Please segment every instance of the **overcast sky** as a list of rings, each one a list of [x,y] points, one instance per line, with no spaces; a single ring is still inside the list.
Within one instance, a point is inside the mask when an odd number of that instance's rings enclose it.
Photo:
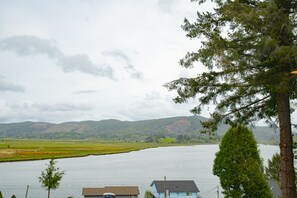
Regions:
[[[59,123],[69,121],[112,119],[129,120],[138,120],[190,115],[189,109],[194,106],[193,101],[184,105],[175,104],[172,100],[176,94],[169,92],[163,87],[165,83],[183,76],[197,75],[198,69],[187,70],[178,65],[178,61],[189,51],[199,48],[199,40],[189,40],[181,28],[184,18],[195,19],[196,11],[210,9],[187,0],[50,0],[46,1],[30,0],[0,0],[0,123],[27,121],[42,121]],[[205,110],[204,116],[210,116]]]
[[[195,76],[201,68],[197,67],[187,70],[178,65],[178,61],[189,51],[197,50],[200,44],[198,40],[189,40],[181,28],[185,17],[192,21],[196,18],[196,10],[210,10],[212,6],[208,4],[201,6],[188,0],[43,0],[0,0],[0,123],[28,121],[41,121],[58,123],[68,121],[97,120],[108,119],[131,120],[139,120],[191,115],[188,110],[195,106],[195,101],[191,101],[187,104],[175,104],[172,100],[177,94],[173,92],[169,92],[163,87],[165,83],[181,77]],[[209,113],[207,109],[203,111],[202,116],[209,117]]]

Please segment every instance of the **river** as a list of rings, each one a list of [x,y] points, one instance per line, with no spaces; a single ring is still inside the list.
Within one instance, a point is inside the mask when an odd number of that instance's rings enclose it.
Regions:
[[[219,178],[212,174],[212,167],[215,154],[218,150],[218,145],[196,145],[194,146],[181,146],[153,148],[133,152],[118,154],[60,159],[57,160],[57,167],[66,172],[58,189],[51,192],[51,198],[66,198],[71,196],[75,198],[82,198],[81,192],[83,187],[97,187],[127,185],[139,186],[140,191],[140,198],[142,198],[146,189],[150,190],[150,185],[153,180],[161,180],[166,176],[167,180],[194,180],[200,191],[203,198],[217,198],[216,190],[219,185]],[[48,196],[46,190],[42,188],[38,181],[41,171],[45,169],[48,160],[40,160],[38,161],[12,162],[4,163],[0,163],[0,190],[5,198],[9,198],[14,194],[19,198],[25,197],[27,185],[29,185],[28,198],[39,198]],[[267,165],[267,159],[280,150],[277,146],[265,145],[260,145],[261,156],[264,160],[264,165]]]

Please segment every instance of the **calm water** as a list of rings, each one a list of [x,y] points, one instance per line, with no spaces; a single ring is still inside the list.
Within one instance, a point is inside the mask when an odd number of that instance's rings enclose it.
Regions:
[[[98,156],[92,156],[77,158],[59,159],[56,165],[66,172],[61,182],[59,189],[52,191],[51,198],[64,198],[71,196],[78,198],[82,198],[81,192],[83,187],[101,187],[109,185],[137,185],[140,189],[140,197],[142,197],[146,189],[150,189],[150,183],[154,180],[161,180],[166,176],[168,180],[194,180],[201,192],[202,198],[216,198],[216,189],[219,185],[219,181],[218,177],[212,175],[212,166],[215,154],[218,150],[218,145],[199,145],[195,146],[186,146],[155,148],[139,151],[121,154]],[[4,197],[11,197],[13,193],[18,198],[25,197],[27,184],[29,187],[28,198],[36,198],[47,197],[47,193],[40,185],[38,181],[38,177],[45,168],[45,164],[47,164],[49,160],[42,160],[38,161],[0,163],[0,189]],[[277,146],[260,145],[261,155],[266,163],[268,158],[270,158],[274,153],[280,151]]]

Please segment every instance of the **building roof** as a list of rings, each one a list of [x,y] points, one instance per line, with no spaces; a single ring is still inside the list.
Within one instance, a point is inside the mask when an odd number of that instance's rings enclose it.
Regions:
[[[139,195],[139,188],[136,186],[107,186],[103,188],[83,188],[82,191],[82,195],[87,196],[98,195],[102,195],[105,193],[113,193],[117,196],[130,195]]]
[[[169,190],[169,192],[199,192],[199,190],[194,181],[192,180],[166,180],[166,190]],[[158,193],[164,193],[164,180],[158,181],[156,181],[156,180],[152,182],[151,186],[155,185]]]

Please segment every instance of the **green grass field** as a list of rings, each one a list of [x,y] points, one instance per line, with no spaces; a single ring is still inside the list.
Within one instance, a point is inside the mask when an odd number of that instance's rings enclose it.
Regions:
[[[0,140],[0,162],[18,161],[33,160],[48,159],[53,158],[60,158],[75,157],[93,155],[99,155],[119,153],[134,151],[149,148],[163,146],[169,146],[165,144],[147,143],[134,143],[112,142],[88,141],[74,141],[40,140]]]

